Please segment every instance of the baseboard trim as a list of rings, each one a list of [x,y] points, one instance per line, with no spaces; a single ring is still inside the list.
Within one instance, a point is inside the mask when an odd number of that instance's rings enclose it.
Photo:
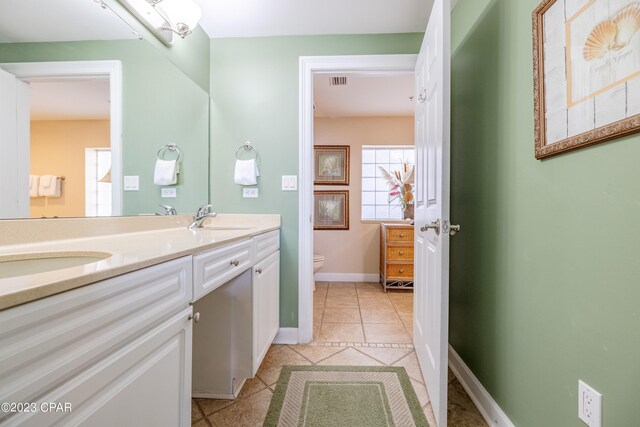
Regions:
[[[275,344],[298,344],[299,340],[298,339],[298,328],[280,328],[273,342]]]
[[[515,427],[508,417],[464,362],[450,344],[449,346],[449,366],[451,370],[468,394],[489,426],[502,427]]]
[[[322,273],[320,272],[315,274],[315,280],[320,281],[343,282],[372,282],[377,283],[379,280],[379,274],[349,273]]]

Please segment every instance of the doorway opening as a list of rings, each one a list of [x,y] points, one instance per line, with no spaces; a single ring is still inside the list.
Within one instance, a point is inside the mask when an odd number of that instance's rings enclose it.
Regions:
[[[313,340],[313,330],[314,238],[314,218],[315,212],[314,193],[314,82],[316,78],[327,80],[331,77],[344,77],[349,74],[363,77],[390,77],[402,75],[413,75],[418,55],[376,55],[371,56],[307,57],[300,57],[300,143],[299,174],[300,178],[299,215],[299,313],[298,342],[307,343]],[[374,276],[362,276],[353,278],[372,280],[378,273],[363,273]],[[362,206],[358,206],[355,210],[357,219],[361,220]],[[349,179],[359,181],[362,186],[362,176]],[[339,245],[344,243],[339,238],[333,244]],[[378,286],[374,282],[365,286]],[[323,107],[319,104],[315,107],[319,109]],[[358,293],[354,284],[354,292]],[[364,283],[366,280],[357,280]]]
[[[109,102],[110,84],[108,76],[89,77],[31,81],[30,124],[30,218],[58,217],[112,216],[112,202],[110,128],[110,109]],[[51,176],[56,178],[55,189],[47,194],[44,181]]]
[[[313,317],[313,340],[322,343],[346,343],[410,345],[412,341],[413,319],[413,193],[415,182],[414,117],[415,72],[388,71],[384,72],[345,72],[330,74],[319,73],[314,76],[314,219],[313,246],[314,268]]]
[[[64,62],[0,63],[0,68],[26,89],[14,102],[18,112],[16,145],[20,154],[16,158],[17,167],[11,179],[16,182],[20,193],[17,206],[11,210],[8,217],[67,217],[123,215],[122,170],[122,66],[120,61],[71,61]]]

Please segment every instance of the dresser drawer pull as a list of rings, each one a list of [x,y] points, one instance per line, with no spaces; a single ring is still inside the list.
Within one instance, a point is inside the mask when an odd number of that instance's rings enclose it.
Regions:
[[[239,265],[240,261],[236,259],[236,260],[231,261],[230,264],[231,265],[237,267]]]

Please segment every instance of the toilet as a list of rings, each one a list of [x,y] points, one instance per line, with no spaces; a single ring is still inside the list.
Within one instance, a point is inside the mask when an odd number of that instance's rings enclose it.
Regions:
[[[322,268],[324,264],[325,259],[324,255],[314,254],[313,259],[313,271],[314,275],[313,288],[314,292],[316,288],[315,283],[315,273],[316,273]]]

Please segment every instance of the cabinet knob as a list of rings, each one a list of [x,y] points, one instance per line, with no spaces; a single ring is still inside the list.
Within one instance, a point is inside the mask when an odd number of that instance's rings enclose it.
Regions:
[[[239,265],[239,260],[234,260],[230,262],[230,265],[232,265],[236,267]]]
[[[192,320],[195,322],[193,323],[198,323],[200,319],[200,314],[201,313],[197,312],[189,316],[188,320]]]
[[[403,238],[407,235],[405,233],[401,233],[400,232],[399,237]]]
[[[256,273],[261,274],[263,270],[260,268],[258,268],[254,271],[256,271]]]
[[[403,250],[399,251],[399,255],[401,255],[401,256],[405,253],[402,251]]]
[[[399,269],[399,273],[401,273],[401,275],[404,271],[404,269]]]

